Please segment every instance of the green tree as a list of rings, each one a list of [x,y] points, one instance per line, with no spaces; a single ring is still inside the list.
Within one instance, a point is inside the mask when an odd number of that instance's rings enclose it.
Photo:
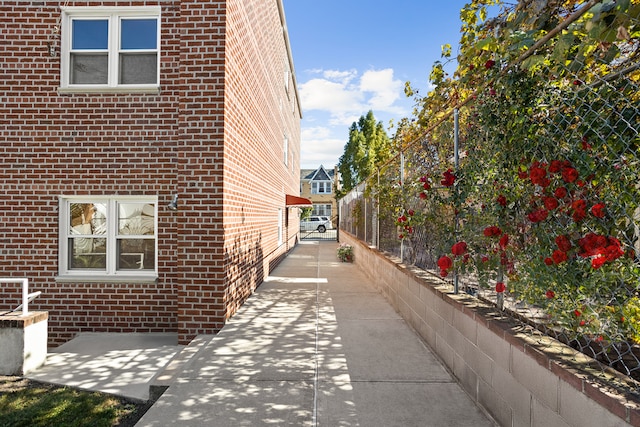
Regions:
[[[345,146],[344,152],[339,161],[338,168],[341,176],[342,190],[343,194],[348,192],[374,172],[375,168],[387,161],[391,155],[391,142],[384,128],[382,122],[377,122],[372,111],[369,111],[365,116],[361,116],[358,122],[354,122],[349,129],[349,139]]]

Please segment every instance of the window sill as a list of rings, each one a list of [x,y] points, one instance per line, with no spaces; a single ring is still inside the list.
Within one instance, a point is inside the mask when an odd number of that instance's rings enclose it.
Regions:
[[[79,87],[59,87],[57,91],[60,94],[160,94],[161,88],[157,86],[151,87],[107,87],[101,86],[97,87],[85,86]]]
[[[59,283],[157,283],[158,278],[157,275],[120,275],[116,276],[110,275],[93,275],[89,273],[85,275],[64,275],[55,277],[55,281]]]

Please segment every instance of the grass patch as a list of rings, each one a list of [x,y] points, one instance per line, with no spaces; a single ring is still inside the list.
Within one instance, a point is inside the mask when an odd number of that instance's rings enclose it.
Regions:
[[[104,393],[84,391],[72,388],[39,383],[18,377],[0,377],[0,426],[7,427],[17,427],[21,426],[38,427],[60,426],[73,427],[89,426],[96,427],[127,427],[135,425],[152,403],[140,403]]]

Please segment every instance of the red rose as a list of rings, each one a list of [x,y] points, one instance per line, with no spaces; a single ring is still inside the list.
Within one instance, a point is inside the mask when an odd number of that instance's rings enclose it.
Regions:
[[[607,262],[607,258],[604,256],[597,256],[593,258],[591,262],[592,268],[597,269],[599,268]]]
[[[609,245],[605,249],[605,255],[608,261],[612,261],[621,257],[624,256],[624,251],[622,250],[620,242],[614,238],[609,238]]]
[[[573,201],[571,205],[572,209],[577,210],[585,210],[587,205],[586,206],[586,201],[582,199],[578,199],[578,200]]]
[[[559,187],[559,188],[555,190],[554,195],[557,199],[562,199],[566,197],[567,196],[567,192],[566,188],[562,187]]]
[[[573,310],[575,311],[573,312],[576,317],[580,317],[582,313],[581,312],[580,310],[576,309],[577,310]]]
[[[443,173],[443,179],[441,180],[441,184],[446,187],[452,187],[457,177],[453,174],[451,169],[449,169]]]
[[[409,216],[413,216],[415,214],[414,210],[410,209],[409,211],[408,209],[408,214]]]
[[[458,242],[453,245],[451,250],[453,255],[459,256],[464,254],[467,250],[467,246],[466,242],[462,241]]]
[[[555,295],[554,291],[550,290],[547,290],[545,295],[546,295],[547,300],[548,299],[552,299],[556,296]]]
[[[555,242],[560,250],[564,252],[568,252],[571,248],[572,247],[570,239],[566,236],[564,235],[560,235],[556,237]]]
[[[490,59],[485,62],[485,68],[488,69],[492,68],[495,64],[495,61]]]
[[[543,202],[547,210],[553,210],[557,208],[559,204],[558,200],[554,197],[544,197]]]
[[[431,188],[431,186],[429,182],[426,182],[423,184],[423,188],[426,190],[430,190]]]
[[[572,217],[575,222],[579,222],[583,220],[586,216],[586,211],[584,210],[577,210],[573,212]]]
[[[556,173],[561,171],[563,164],[563,162],[558,160],[552,160],[548,168],[549,172]]]
[[[544,259],[544,263],[548,266],[553,265],[554,263],[553,259],[551,257],[547,257]]]
[[[548,215],[548,211],[544,209],[540,209],[535,211],[528,214],[528,218],[531,222],[536,223],[544,221],[547,217]]]
[[[420,198],[424,200],[425,199],[427,198],[427,194],[426,194],[423,192],[421,192],[419,196]]]
[[[509,238],[508,234],[505,234],[500,238],[499,243],[500,248],[504,250],[508,244],[509,240]]]
[[[490,226],[485,228],[483,232],[484,236],[489,237],[498,236],[502,234],[502,230],[499,227],[495,226]]]
[[[604,208],[605,210],[605,204],[603,203],[597,203],[591,208],[591,212],[595,217],[599,218],[603,218],[605,215]]]
[[[450,269],[453,265],[453,262],[447,255],[440,257],[437,263],[439,267],[442,271],[446,271]]]
[[[566,167],[562,169],[562,177],[565,182],[571,183],[576,181],[579,175],[577,170],[574,168],[570,167]]]
[[[501,206],[504,207],[507,205],[507,200],[505,196],[503,195],[499,195],[497,199],[497,203]]]
[[[547,173],[545,169],[537,165],[532,165],[529,172],[529,176],[532,183],[535,184],[543,186],[544,181],[546,177],[546,173]]]
[[[591,149],[592,147],[588,142],[588,141],[586,137],[587,136],[583,136],[582,140],[581,141],[581,145],[583,150],[587,151]]]
[[[482,262],[485,263],[489,261],[489,257],[487,256],[482,256],[481,259]]]
[[[552,258],[555,264],[559,264],[568,260],[567,253],[557,249],[552,253]]]
[[[600,235],[593,233],[589,233],[582,238],[578,240],[578,244],[581,248],[582,252],[578,255],[585,258],[588,257],[601,254],[605,251],[605,247],[610,244],[610,240],[605,236]],[[614,242],[613,245],[617,245]]]
[[[495,289],[497,293],[501,293],[505,292],[506,288],[505,284],[502,282],[497,282],[496,285]]]

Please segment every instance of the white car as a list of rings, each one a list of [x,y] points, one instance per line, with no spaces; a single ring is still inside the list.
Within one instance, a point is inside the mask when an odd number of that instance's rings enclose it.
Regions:
[[[325,216],[312,216],[300,222],[300,231],[317,231],[323,233],[328,229],[332,229],[333,227],[330,218]]]

